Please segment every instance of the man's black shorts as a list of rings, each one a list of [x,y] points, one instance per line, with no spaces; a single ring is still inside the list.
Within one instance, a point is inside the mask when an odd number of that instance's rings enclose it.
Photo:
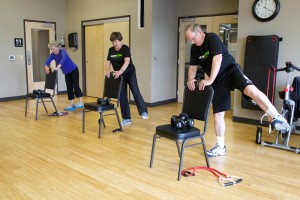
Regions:
[[[226,111],[231,109],[231,100],[230,91],[233,91],[234,89],[238,89],[243,93],[244,89],[249,85],[253,85],[252,81],[247,77],[246,77],[242,71],[239,66],[239,68],[231,73],[226,80],[223,81],[223,83],[219,84],[215,87],[212,85],[214,89],[214,95],[212,103],[213,105],[213,113],[216,113]]]

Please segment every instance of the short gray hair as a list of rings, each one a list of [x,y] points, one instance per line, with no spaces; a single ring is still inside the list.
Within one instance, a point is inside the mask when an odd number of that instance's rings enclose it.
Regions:
[[[199,24],[193,23],[188,24],[185,28],[184,33],[185,33],[189,30],[193,32],[197,32],[197,31],[201,30],[201,26]]]

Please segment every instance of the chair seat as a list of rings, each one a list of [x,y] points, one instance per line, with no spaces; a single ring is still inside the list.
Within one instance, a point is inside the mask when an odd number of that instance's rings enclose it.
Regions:
[[[36,94],[32,93],[28,93],[26,96],[33,99],[36,98],[50,98],[51,96],[51,94],[49,93]]]
[[[86,103],[84,104],[84,108],[88,110],[102,112],[100,111],[107,110],[111,110],[115,108],[115,105],[112,103],[107,104],[109,105],[101,105],[96,102],[89,102],[91,103]]]
[[[182,140],[188,138],[199,136],[200,136],[200,129],[194,127],[192,128],[185,128],[181,130],[177,129],[169,124],[164,124],[166,125],[161,125],[156,127],[156,134],[162,137],[163,137],[175,140]]]

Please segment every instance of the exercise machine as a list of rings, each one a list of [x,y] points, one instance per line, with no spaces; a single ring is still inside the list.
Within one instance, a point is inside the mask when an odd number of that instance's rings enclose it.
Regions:
[[[274,72],[285,71],[287,74],[287,80],[286,85],[283,91],[279,93],[280,98],[283,99],[283,103],[281,112],[283,117],[287,120],[291,127],[291,129],[287,132],[280,131],[276,131],[276,136],[275,141],[274,143],[265,141],[262,141],[261,144],[262,146],[278,148],[281,149],[295,152],[296,154],[300,153],[300,148],[298,147],[294,147],[289,145],[291,134],[295,134],[300,135],[299,131],[297,132],[295,123],[297,120],[296,116],[295,118],[296,107],[296,103],[298,95],[292,90],[294,90],[290,83],[291,83],[291,73],[295,70],[300,71],[300,68],[299,68],[295,66],[290,62],[286,62],[286,67],[278,69],[272,69],[276,71]],[[269,135],[272,131],[269,128]],[[270,123],[269,126],[270,127]]]

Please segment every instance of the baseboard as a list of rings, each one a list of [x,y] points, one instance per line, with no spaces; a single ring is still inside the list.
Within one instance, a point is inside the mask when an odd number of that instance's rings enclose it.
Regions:
[[[173,103],[177,102],[177,99],[175,98],[173,99],[171,99],[157,102],[151,103],[147,103],[146,101],[146,104],[148,107],[152,107],[164,105],[169,103]],[[136,104],[135,101],[131,100],[128,102],[131,104]]]
[[[0,98],[0,102],[10,101],[17,100],[25,99],[26,98],[25,95],[21,95],[23,96],[16,96],[12,97]]]
[[[67,94],[67,91],[59,91],[58,93],[59,95],[62,94]]]

